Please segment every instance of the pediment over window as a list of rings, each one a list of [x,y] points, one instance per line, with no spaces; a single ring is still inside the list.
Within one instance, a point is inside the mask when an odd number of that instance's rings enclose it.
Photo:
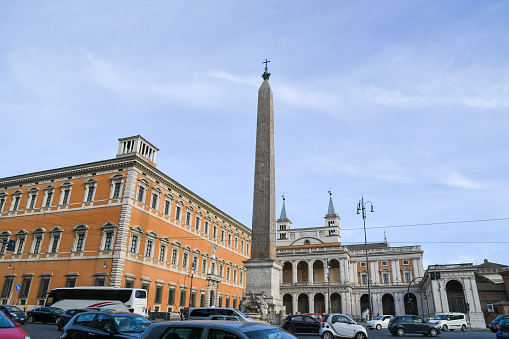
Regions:
[[[45,229],[41,227],[39,227],[35,228],[32,232],[34,234],[38,234],[45,233],[46,231]]]
[[[60,233],[64,231],[61,227],[57,226],[53,227],[51,230],[50,228],[50,233]]]
[[[51,184],[47,185],[44,189],[46,191],[50,191],[55,189],[55,186]]]
[[[121,174],[122,173],[118,173],[113,175],[109,178],[113,181],[121,180],[125,178],[125,175]]]
[[[132,227],[131,228],[131,232],[133,232],[142,233],[140,234],[144,233],[144,230],[139,226],[134,226]]]
[[[0,192],[0,198],[5,198],[7,195],[8,194],[4,192]]]
[[[20,190],[19,189],[15,190],[12,194],[14,196],[22,195],[24,193]]]
[[[162,237],[158,240],[160,240],[160,242],[166,243],[170,243],[170,239],[167,237]]]
[[[148,231],[146,234],[146,237],[148,237],[156,239],[158,238],[158,234],[156,232],[152,231]]]
[[[137,180],[139,181],[139,183],[145,186],[148,186],[149,185],[149,181],[147,179],[141,178]]]
[[[191,247],[190,246],[187,246],[183,247],[184,252],[185,251],[189,251],[190,252],[191,251]]]
[[[20,229],[20,230],[16,232],[17,237],[18,236],[23,235],[27,235],[29,232],[28,231],[24,229]]]
[[[59,186],[64,187],[72,187],[74,184],[71,182],[67,181],[63,183]]]
[[[28,192],[32,194],[34,193],[38,193],[39,189],[38,187],[33,187],[29,189]]]
[[[112,222],[110,221],[107,222],[101,226],[102,229],[113,228],[117,228],[118,226]]]
[[[175,241],[171,243],[173,244],[172,245],[177,247],[181,247],[182,245],[179,241]]]
[[[158,187],[154,187],[153,186],[152,191],[159,194],[162,194],[162,190]]]
[[[1,232],[0,233],[0,237],[3,237],[1,238],[11,236],[12,233],[10,231],[6,230],[5,230]]]
[[[90,185],[95,184],[99,181],[97,179],[93,178],[89,178],[89,179],[85,181],[85,184]]]
[[[168,193],[166,194],[165,195],[166,199],[173,200],[174,200],[174,196],[172,194]]]

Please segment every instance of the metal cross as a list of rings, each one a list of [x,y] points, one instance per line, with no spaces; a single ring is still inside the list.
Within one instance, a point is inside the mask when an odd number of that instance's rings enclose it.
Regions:
[[[268,68],[267,67],[269,62],[271,62],[266,59],[264,62],[261,62],[265,64],[265,72],[267,72]]]

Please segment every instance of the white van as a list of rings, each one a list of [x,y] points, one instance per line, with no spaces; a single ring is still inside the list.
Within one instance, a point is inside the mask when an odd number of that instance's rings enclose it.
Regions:
[[[463,331],[467,331],[467,323],[466,319],[465,314],[461,313],[440,313],[435,318],[430,320],[429,322],[439,324],[442,331],[446,331],[450,330],[452,331],[456,329],[460,329]]]
[[[238,310],[233,308],[209,307],[197,307],[193,308],[189,308],[188,320],[205,320],[209,318],[209,317],[213,315],[234,316],[247,322],[256,322],[255,320],[247,316]]]

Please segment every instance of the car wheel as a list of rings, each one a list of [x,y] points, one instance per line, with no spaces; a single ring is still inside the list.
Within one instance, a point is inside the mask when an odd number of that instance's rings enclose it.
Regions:
[[[61,322],[58,322],[57,325],[58,330],[61,331],[62,331],[64,326],[63,325]]]
[[[31,324],[34,323],[34,319],[33,316],[29,316],[27,319],[27,322]]]
[[[366,335],[362,332],[357,332],[354,338],[355,339],[366,339]]]
[[[293,326],[289,326],[287,330],[288,333],[294,334],[295,332],[295,327]]]
[[[322,334],[322,339],[333,339],[333,336],[331,332],[327,331]]]
[[[461,331],[465,332],[467,329],[466,325],[462,325],[461,330]]]
[[[435,328],[431,328],[429,333],[431,337],[436,337],[438,333],[438,332]]]
[[[443,331],[445,332],[448,331],[448,326],[447,325],[443,325],[442,330]]]
[[[403,328],[399,328],[397,331],[397,336],[400,336],[401,337],[405,335],[405,330]]]
[[[382,328],[383,327],[379,324],[377,324],[376,327],[377,330],[381,330]]]

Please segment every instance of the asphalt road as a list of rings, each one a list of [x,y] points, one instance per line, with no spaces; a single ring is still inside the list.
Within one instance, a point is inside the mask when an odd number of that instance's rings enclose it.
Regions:
[[[55,324],[43,324],[38,323],[34,324],[24,324],[20,327],[30,335],[31,339],[58,339],[61,333]],[[488,338],[495,339],[495,334],[490,331],[486,330],[484,331],[468,331],[464,332],[458,331],[441,333],[437,338],[451,338],[474,339]],[[395,338],[386,330],[382,330],[378,331],[374,330],[368,330],[368,338]],[[304,335],[296,334],[301,339],[320,339],[319,335]],[[403,338],[425,338],[421,335],[412,335],[408,334]]]

